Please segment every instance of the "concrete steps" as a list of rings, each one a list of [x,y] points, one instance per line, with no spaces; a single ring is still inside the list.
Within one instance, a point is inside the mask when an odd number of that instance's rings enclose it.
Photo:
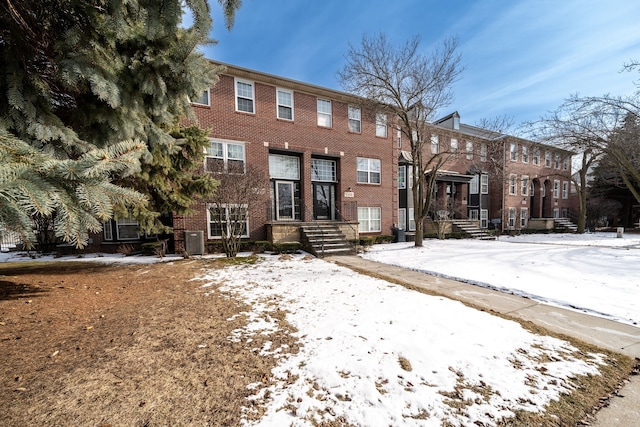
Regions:
[[[466,233],[470,237],[474,239],[485,240],[495,240],[495,236],[491,235],[487,230],[479,228],[475,223],[469,221],[463,220],[452,220],[452,225],[460,231]]]
[[[319,257],[331,255],[354,255],[356,251],[353,245],[348,240],[337,225],[329,223],[313,223],[301,226],[301,236],[306,250]]]
[[[554,232],[577,233],[578,229],[576,225],[572,223],[569,219],[565,218],[554,218]]]

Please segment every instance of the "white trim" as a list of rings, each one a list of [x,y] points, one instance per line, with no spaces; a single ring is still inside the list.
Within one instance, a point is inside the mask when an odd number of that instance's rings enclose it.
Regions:
[[[206,89],[202,94],[198,101],[191,101],[191,103],[195,105],[210,106],[211,104],[211,94],[210,89]],[[205,92],[207,100],[206,103],[197,102],[204,96]]]
[[[212,236],[211,231],[211,224],[214,222],[211,217],[210,208],[218,206],[216,203],[209,203],[206,205],[207,221],[207,239],[212,240],[222,240],[222,235],[218,236]],[[249,238],[249,216],[247,211],[247,215],[245,223],[245,232],[247,232],[239,237],[243,238]],[[235,207],[239,205],[235,204],[228,205],[223,203],[220,207],[225,209],[225,218],[227,222],[229,221],[228,214],[228,206]],[[246,210],[249,208],[245,205],[241,206]]]
[[[235,109],[235,111],[250,114],[256,114],[255,89],[255,82],[248,80],[242,79],[235,77],[234,80]],[[238,92],[238,83],[240,83],[251,86],[251,92],[250,97],[246,96],[240,96]],[[239,98],[250,100],[251,102],[252,111],[239,110],[238,106],[238,102]]]
[[[292,90],[281,88],[276,88],[276,115],[278,119],[290,121],[294,121],[294,93]],[[280,104],[280,100],[279,95],[280,92],[288,94],[291,96],[291,105]],[[291,118],[285,117],[280,117],[280,106],[291,109]]]

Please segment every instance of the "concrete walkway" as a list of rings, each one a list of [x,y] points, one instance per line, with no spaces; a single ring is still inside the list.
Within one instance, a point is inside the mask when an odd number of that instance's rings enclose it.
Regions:
[[[573,337],[596,346],[618,352],[634,358],[640,358],[640,328],[589,315],[582,313],[539,303],[533,300],[484,288],[407,269],[367,260],[357,256],[333,256],[324,259],[362,273],[378,277],[413,288],[417,288],[467,303],[490,312],[495,312],[535,323],[551,331]],[[609,406],[600,410],[591,426],[602,427],[635,427],[640,425],[640,376],[632,376],[630,380],[620,392],[620,397],[611,398]]]

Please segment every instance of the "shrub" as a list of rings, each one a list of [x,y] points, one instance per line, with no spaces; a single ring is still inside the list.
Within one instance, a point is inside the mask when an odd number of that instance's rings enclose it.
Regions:
[[[282,254],[295,253],[302,248],[302,244],[298,242],[286,242],[282,243],[273,243],[273,249],[274,253],[278,254]]]

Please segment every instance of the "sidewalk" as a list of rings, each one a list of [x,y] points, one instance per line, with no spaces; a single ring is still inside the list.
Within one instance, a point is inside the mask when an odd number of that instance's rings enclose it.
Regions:
[[[540,325],[551,331],[570,336],[599,347],[615,351],[634,358],[640,358],[640,328],[570,310],[543,304],[529,299],[447,279],[437,277],[411,270],[367,260],[357,256],[335,256],[325,258],[325,260],[365,274],[371,275],[410,287],[418,288],[470,304],[488,311],[504,314]],[[598,427],[634,427],[639,425],[640,415],[640,376],[633,376],[630,381],[620,392],[621,397],[612,398],[609,405],[598,412],[596,419],[591,425]]]

